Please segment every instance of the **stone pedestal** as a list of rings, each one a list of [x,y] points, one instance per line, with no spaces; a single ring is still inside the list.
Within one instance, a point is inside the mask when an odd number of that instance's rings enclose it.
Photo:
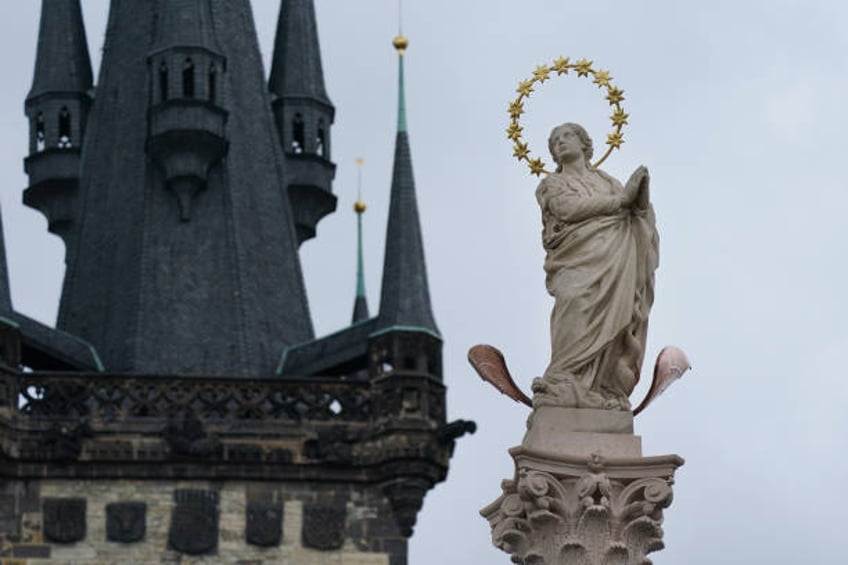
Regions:
[[[650,562],[645,555],[663,548],[663,509],[671,504],[674,471],[684,463],[678,455],[642,457],[640,438],[632,434],[632,416],[626,412],[538,407],[532,416],[522,445],[509,450],[515,462],[515,478],[503,481],[501,497],[480,511],[490,523],[494,545],[511,555],[513,563],[556,565],[642,565]]]

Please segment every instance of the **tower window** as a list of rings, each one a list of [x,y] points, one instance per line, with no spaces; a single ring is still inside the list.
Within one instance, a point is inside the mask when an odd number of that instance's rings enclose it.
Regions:
[[[58,148],[69,148],[72,146],[71,139],[71,116],[66,106],[60,110],[58,125],[59,135]]]
[[[305,128],[303,119],[300,114],[296,114],[293,120],[292,135],[292,144],[291,148],[293,152],[299,154],[304,152],[305,146]]]
[[[326,145],[324,126],[323,122],[319,122],[316,139],[316,153],[323,157],[328,157],[328,149]]]
[[[183,66],[182,77],[183,96],[187,98],[193,98],[195,95],[195,69],[194,64],[191,58],[186,58]]]
[[[168,68],[165,62],[162,62],[159,68],[159,96],[160,102],[165,102],[168,98]]]
[[[35,141],[36,139],[35,150],[38,152],[45,150],[45,127],[44,118],[42,113],[38,113],[35,123]]]
[[[209,68],[208,79],[209,101],[214,104],[216,101],[217,95],[216,91],[217,85],[217,72],[216,68],[213,63]]]

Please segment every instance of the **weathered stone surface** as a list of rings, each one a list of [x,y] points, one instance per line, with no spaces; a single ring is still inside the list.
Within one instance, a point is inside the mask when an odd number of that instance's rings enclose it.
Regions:
[[[24,558],[49,558],[51,554],[50,547],[49,545],[43,545],[19,544],[14,547],[13,552],[13,557]]]
[[[501,497],[480,511],[492,526],[492,536],[495,546],[510,554],[514,563],[557,565],[602,565],[611,563],[640,564],[648,562],[645,555],[663,548],[662,537],[663,510],[671,504],[674,472],[684,461],[675,455],[657,457],[605,459],[597,455],[589,458],[553,455],[518,447],[511,450],[516,466],[515,480],[504,481]]]
[[[555,406],[540,406],[535,409],[528,419],[528,429],[521,444],[528,449],[556,454],[565,453],[571,456],[587,457],[597,454],[607,457],[641,457],[641,437],[632,434],[633,424],[633,417],[631,412],[590,409],[578,409]]]
[[[42,565],[113,565],[121,562],[206,565],[226,563],[258,564],[289,563],[300,565],[406,565],[406,542],[399,530],[391,504],[380,487],[355,488],[350,485],[329,485],[317,488],[313,485],[274,481],[261,483],[246,481],[212,482],[191,480],[179,481],[109,480],[54,480],[30,484],[25,491],[38,493],[47,498],[58,498],[62,493],[73,492],[86,500],[86,537],[73,544],[49,544],[43,538],[41,528],[42,499],[37,497],[34,512],[21,514],[27,540],[9,540],[7,554],[0,553],[1,558],[18,558]],[[217,546],[214,552],[188,556],[174,548],[168,548],[172,513],[177,505],[175,491],[217,492],[219,516]],[[323,550],[303,544],[304,507],[309,505],[336,507],[345,511],[342,527],[343,542],[337,549]],[[260,501],[278,501],[283,516],[279,544],[261,547],[247,542],[245,528],[248,508]],[[143,501],[146,506],[146,530],[143,538],[129,546],[109,540],[107,530],[111,508],[129,501]]]
[[[324,551],[337,549],[342,546],[345,536],[345,526],[346,510],[344,506],[338,505],[312,504],[304,506],[303,515],[302,541],[304,546]]]

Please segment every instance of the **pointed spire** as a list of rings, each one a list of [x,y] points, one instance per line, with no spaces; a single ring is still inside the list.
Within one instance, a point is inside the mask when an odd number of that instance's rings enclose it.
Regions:
[[[37,52],[33,82],[28,99],[50,92],[87,92],[93,85],[92,71],[80,4],[79,0],[42,0],[42,7]]]
[[[399,55],[399,87],[398,120],[390,202],[378,327],[384,329],[395,327],[426,330],[438,334],[431,308],[420,224],[417,206],[411,155],[407,130],[403,75],[403,61],[408,42],[404,36],[398,36],[393,43]]]
[[[358,179],[357,200],[354,204],[354,210],[357,215],[357,287],[352,319],[352,324],[369,319],[369,312],[365,290],[363,251],[362,222],[362,216],[366,209],[365,203],[362,199],[361,193],[362,177],[361,169],[364,162],[360,157],[356,161],[358,168]]]
[[[275,45],[269,82],[269,90],[278,97],[304,97],[317,99],[329,105],[330,101],[325,89],[314,6],[313,0],[282,0],[275,41]]]
[[[10,294],[10,290],[6,259],[5,242],[5,238],[3,233],[2,220],[0,217],[0,316],[5,317],[9,317],[12,311],[12,304]]]
[[[407,132],[405,96],[404,71],[404,55],[405,51],[408,46],[408,41],[405,36],[399,35],[394,39],[393,44],[399,55],[398,104],[398,115],[397,132]]]

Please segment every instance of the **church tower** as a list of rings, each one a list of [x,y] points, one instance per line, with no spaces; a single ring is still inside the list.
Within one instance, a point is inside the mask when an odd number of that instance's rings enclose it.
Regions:
[[[79,0],[43,0],[33,85],[25,103],[30,142],[24,203],[41,211],[66,247],[66,272],[56,328],[45,326],[14,310],[9,295],[2,241],[0,256],[0,558],[38,559],[39,563],[179,562],[188,554],[203,563],[344,563],[406,565],[408,544],[426,493],[445,478],[457,438],[475,429],[472,421],[447,421],[439,333],[431,307],[406,120],[403,73],[406,38],[394,40],[399,57],[398,120],[380,304],[374,316],[365,301],[361,230],[364,203],[358,199],[357,289],[351,325],[327,336],[314,336],[298,254],[299,244],[315,236],[317,222],[336,208],[330,130],[335,112],[325,89],[313,0],[282,0],[270,75],[266,82],[248,0],[112,0],[97,83],[93,82]]]

